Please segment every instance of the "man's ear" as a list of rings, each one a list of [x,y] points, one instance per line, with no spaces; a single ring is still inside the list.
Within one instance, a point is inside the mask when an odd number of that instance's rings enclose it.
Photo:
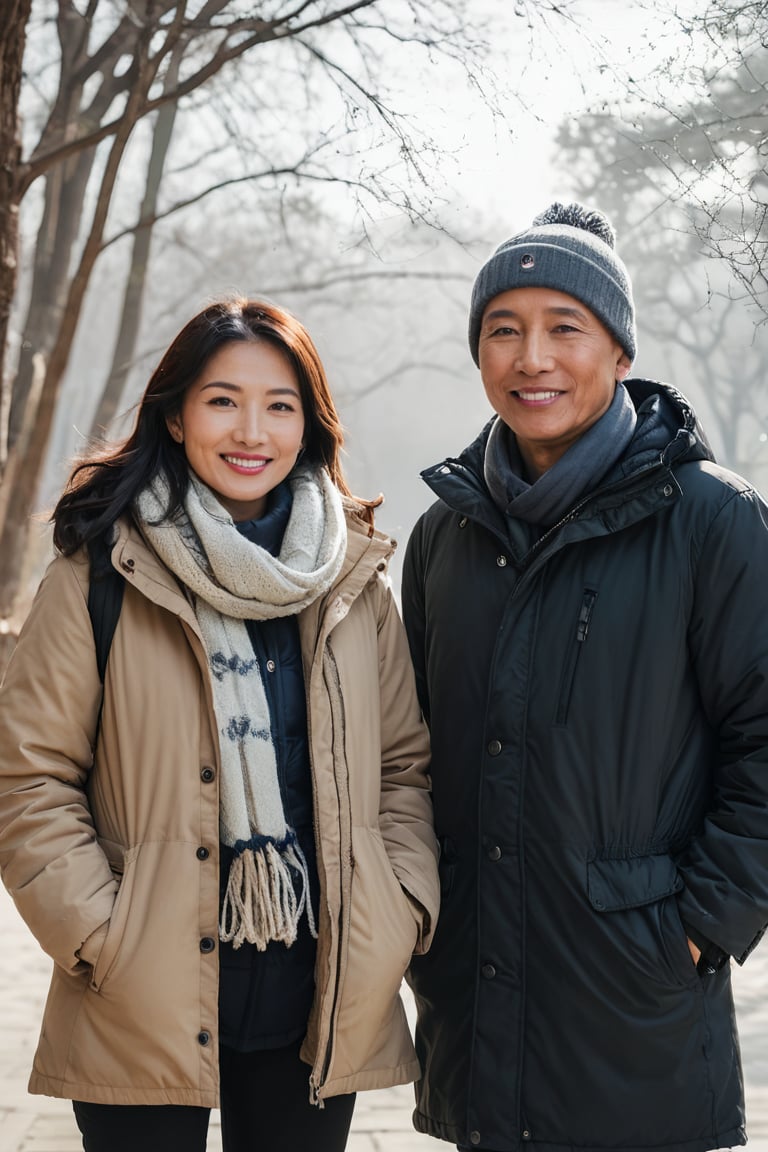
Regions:
[[[631,368],[631,361],[626,352],[622,352],[621,356],[617,362],[615,377],[617,381],[623,381],[629,373]]]
[[[173,440],[179,444],[183,444],[184,439],[183,426],[180,414],[166,418],[166,425]]]

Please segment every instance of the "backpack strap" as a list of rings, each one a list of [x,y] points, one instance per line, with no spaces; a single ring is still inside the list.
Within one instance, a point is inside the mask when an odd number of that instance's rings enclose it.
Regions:
[[[110,556],[111,550],[104,536],[100,535],[88,542],[91,570],[88,595],[88,608],[94,636],[97,664],[100,679],[103,684],[112,641],[121,610],[125,585],[124,579],[112,566]]]

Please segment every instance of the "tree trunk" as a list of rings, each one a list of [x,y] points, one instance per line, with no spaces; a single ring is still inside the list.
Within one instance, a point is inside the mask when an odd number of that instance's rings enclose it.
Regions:
[[[10,389],[5,383],[5,363],[10,315],[17,281],[18,259],[18,221],[19,203],[16,177],[21,161],[21,146],[18,117],[18,106],[22,75],[22,64],[26,38],[26,29],[31,7],[31,0],[6,0],[6,11],[0,29],[0,155],[3,159],[0,169],[0,470],[4,462],[6,451],[6,422],[10,404]]]
[[[43,217],[37,236],[30,299],[24,325],[16,377],[13,384],[9,423],[8,441],[11,446],[18,436],[24,420],[28,394],[34,377],[33,361],[36,356],[50,357],[63,316],[71,274],[70,270],[73,250],[80,230],[86,189],[96,154],[91,149],[50,173],[46,179]]]
[[[77,270],[72,278],[52,351],[39,387],[34,376],[22,412],[16,444],[21,449],[15,454],[14,483],[6,492],[7,503],[0,526],[0,634],[13,634],[20,612],[19,602],[24,596],[21,580],[27,548],[30,524],[59,394],[91,275],[102,246],[104,229],[122,157],[153,76],[150,68],[131,92],[123,121],[115,135],[105,166],[89,232]],[[150,33],[146,33],[144,48],[145,60]],[[34,362],[36,367],[45,363],[42,356]]]

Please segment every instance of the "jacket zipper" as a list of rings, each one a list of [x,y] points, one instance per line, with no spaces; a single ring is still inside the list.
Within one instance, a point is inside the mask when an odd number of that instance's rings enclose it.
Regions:
[[[318,1048],[310,1081],[310,1102],[322,1108],[324,1103],[318,1094],[326,1081],[332,1058],[338,1007],[343,979],[342,964],[349,929],[350,899],[344,900],[345,885],[351,889],[351,874],[354,864],[351,846],[351,806],[348,789],[343,796],[334,754],[334,780],[336,787],[339,815],[339,835],[341,863],[340,876],[340,893],[333,993],[324,1052]],[[335,740],[343,748],[344,744],[345,722],[344,706],[337,664],[327,637],[325,643],[326,668],[330,669],[333,676],[330,694],[334,728],[339,733]],[[316,840],[319,840],[319,826],[315,815]],[[345,837],[343,824],[346,816],[347,836]],[[345,838],[349,847],[344,849]]]
[[[575,637],[570,647],[567,660],[563,668],[556,720],[557,726],[564,726],[567,721],[576,670],[580,654],[588,633],[597,592],[591,589],[585,589],[578,617]]]

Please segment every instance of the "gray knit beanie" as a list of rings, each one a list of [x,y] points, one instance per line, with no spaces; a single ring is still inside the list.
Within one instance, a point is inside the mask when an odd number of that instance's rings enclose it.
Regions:
[[[473,360],[479,364],[478,346],[483,314],[488,303],[498,294],[519,287],[544,287],[563,292],[581,301],[596,315],[617,340],[632,361],[636,355],[636,339],[634,309],[631,285],[627,270],[615,251],[615,235],[611,224],[603,214],[575,203],[566,206],[556,202],[534,219],[530,228],[506,240],[482,267],[473,287],[469,324],[469,342]]]

